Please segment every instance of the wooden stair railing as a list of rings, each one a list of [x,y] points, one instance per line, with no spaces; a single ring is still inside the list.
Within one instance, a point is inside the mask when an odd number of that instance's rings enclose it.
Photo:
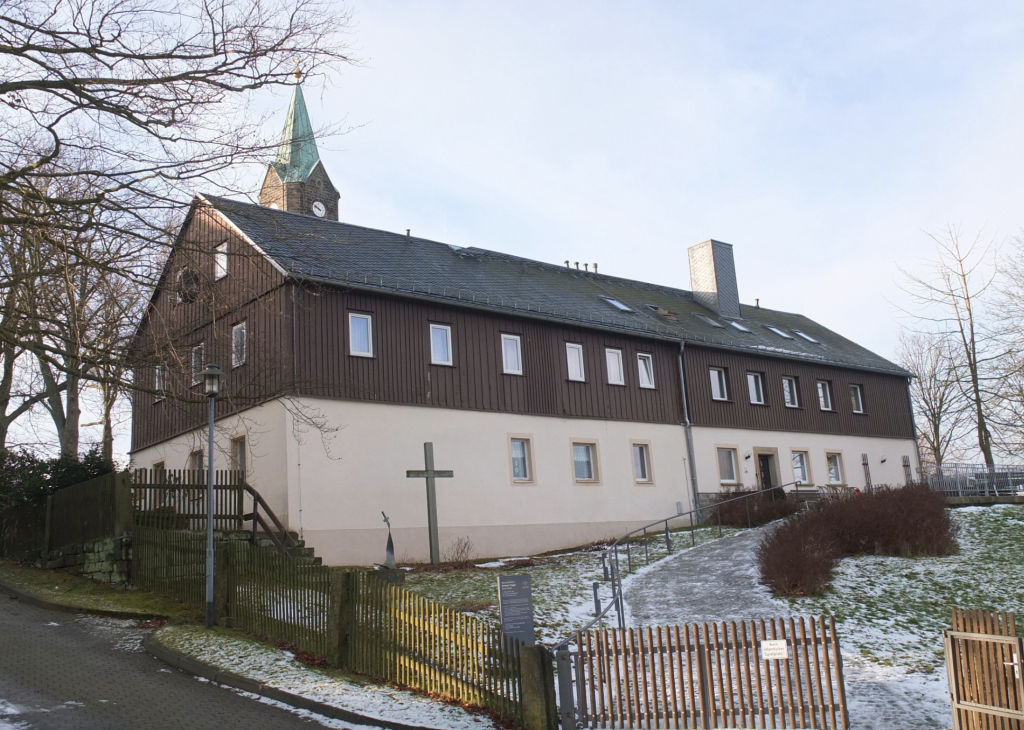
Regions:
[[[252,535],[254,543],[257,537],[258,528],[262,528],[264,532],[268,535],[282,554],[290,555],[289,548],[297,548],[298,544],[281,521],[260,494],[246,483],[244,489],[253,497],[253,511],[242,515],[244,521],[252,521]],[[271,528],[271,526],[260,512],[261,507],[264,514],[276,530]]]

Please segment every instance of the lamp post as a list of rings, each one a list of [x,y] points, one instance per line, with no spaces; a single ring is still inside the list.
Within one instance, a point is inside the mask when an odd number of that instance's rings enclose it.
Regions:
[[[206,494],[207,510],[206,590],[206,628],[211,629],[214,624],[214,558],[215,554],[214,529],[214,438],[215,404],[223,374],[216,364],[210,363],[205,370],[200,373],[204,383],[204,391],[209,403],[208,443],[207,456],[207,490]]]

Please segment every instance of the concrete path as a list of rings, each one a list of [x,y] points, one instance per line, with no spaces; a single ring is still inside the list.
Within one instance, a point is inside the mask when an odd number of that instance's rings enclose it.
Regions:
[[[632,625],[666,625],[793,616],[788,603],[774,598],[759,581],[753,553],[766,527],[737,533],[683,552],[640,573],[627,584],[625,595]],[[856,730],[940,730],[951,727],[952,719],[947,694],[938,677],[908,673],[870,661],[845,649],[843,654],[848,704],[852,727]],[[837,628],[842,642],[844,633],[861,629],[840,624]],[[886,642],[885,634],[877,633],[876,641]]]
[[[165,664],[143,652],[140,644],[145,632],[136,622],[80,616],[40,609],[0,595],[0,730],[43,730],[73,728],[77,730],[233,730],[350,727],[341,723],[261,702],[168,668]]]

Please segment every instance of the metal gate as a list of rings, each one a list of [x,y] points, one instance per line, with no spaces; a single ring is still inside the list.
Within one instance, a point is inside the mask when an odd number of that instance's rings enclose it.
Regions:
[[[946,661],[955,730],[1024,730],[1024,668],[1021,661],[1024,656],[1024,638],[1020,637],[947,630],[944,634]]]
[[[678,626],[598,630],[578,634],[574,643],[557,651],[561,722],[563,730],[571,728],[849,728],[842,663],[834,621],[830,618],[802,618]]]

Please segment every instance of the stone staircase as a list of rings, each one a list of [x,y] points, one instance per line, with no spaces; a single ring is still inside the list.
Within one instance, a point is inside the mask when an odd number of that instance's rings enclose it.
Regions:
[[[306,546],[303,540],[300,540],[297,533],[289,531],[288,534],[295,545],[289,544],[286,551],[294,560],[298,565],[322,565],[322,558],[315,555],[314,549]],[[265,549],[277,551],[278,549],[274,540],[268,535],[264,533],[257,533],[255,537],[254,544]]]

